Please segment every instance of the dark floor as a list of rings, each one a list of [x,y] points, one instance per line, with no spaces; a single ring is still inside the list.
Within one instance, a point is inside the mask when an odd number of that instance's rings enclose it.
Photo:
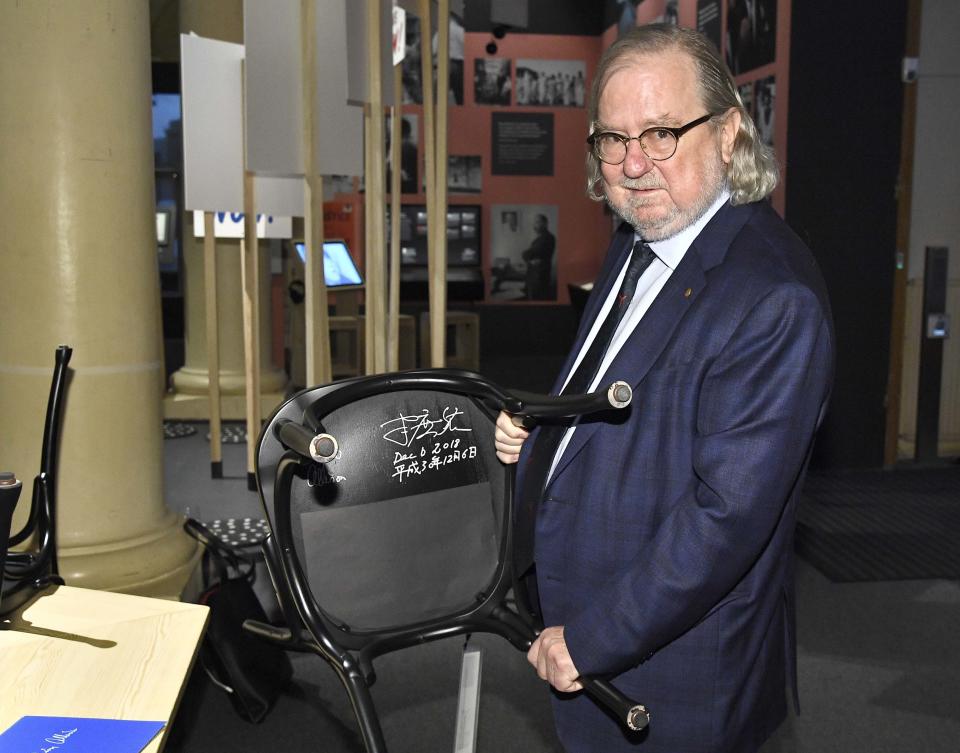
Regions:
[[[960,741],[960,582],[944,579],[833,583],[801,558],[797,574],[801,717],[791,716],[765,748],[763,753],[958,753]],[[210,686],[189,692],[174,726],[175,735],[168,750],[186,753],[275,751],[332,753],[363,751],[346,697],[331,670],[314,657],[294,656],[294,683],[261,725],[252,725],[236,717],[225,695]],[[374,697],[393,753],[453,751],[461,639],[457,638],[380,658]],[[498,638],[483,636],[473,639],[484,646],[478,752],[552,753],[559,750],[552,731],[547,692],[517,651]],[[245,445],[224,446],[224,480],[210,481],[206,425],[199,425],[196,435],[166,441],[166,497],[171,508],[204,520],[262,515],[257,497],[246,489]]]

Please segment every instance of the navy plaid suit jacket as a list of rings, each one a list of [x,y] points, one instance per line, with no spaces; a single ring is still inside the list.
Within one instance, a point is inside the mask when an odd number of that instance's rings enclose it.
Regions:
[[[568,751],[668,753],[747,753],[756,750],[786,715],[786,684],[795,685],[793,548],[796,508],[815,430],[823,419],[833,372],[833,332],[825,286],[810,252],[765,202],[741,206],[725,205],[707,224],[610,367],[604,381],[623,378],[634,386],[634,401],[626,413],[583,419],[555,469],[538,510],[534,558],[544,624],[565,626],[565,638],[575,665],[582,674],[615,676],[614,683],[648,707],[652,717],[649,729],[633,737],[580,694],[555,699],[558,732]],[[633,241],[632,228],[625,226],[615,235],[563,375],[567,372]]]

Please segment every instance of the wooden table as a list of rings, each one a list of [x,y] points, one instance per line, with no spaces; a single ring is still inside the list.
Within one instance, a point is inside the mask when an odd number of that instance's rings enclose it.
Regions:
[[[0,621],[0,732],[25,715],[95,717],[140,720],[167,720],[168,726],[143,750],[155,753],[161,750],[207,622],[208,610],[206,606],[64,586],[53,588]]]

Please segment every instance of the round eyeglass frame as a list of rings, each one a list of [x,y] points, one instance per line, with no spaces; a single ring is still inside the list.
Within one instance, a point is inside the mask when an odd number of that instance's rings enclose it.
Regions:
[[[715,114],[709,113],[680,127],[654,126],[646,129],[637,136],[630,137],[611,131],[603,131],[591,133],[586,140],[597,159],[606,164],[613,165],[623,164],[627,156],[630,141],[637,140],[645,155],[653,161],[664,161],[674,156],[678,147],[680,137],[693,128],[706,122],[713,118]],[[669,132],[673,137],[673,148],[669,155],[662,157],[654,157],[648,151],[643,139],[650,134],[659,131]],[[617,161],[610,161],[601,155],[598,143],[600,137],[615,137],[623,146],[623,157]]]

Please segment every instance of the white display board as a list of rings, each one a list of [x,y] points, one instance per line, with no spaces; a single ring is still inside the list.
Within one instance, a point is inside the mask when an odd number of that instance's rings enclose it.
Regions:
[[[181,78],[185,188],[185,205],[188,210],[215,211],[241,211],[243,207],[243,156],[240,87],[244,49],[242,45],[207,39],[194,35],[181,34]]]
[[[319,156],[320,172],[325,175],[345,175],[360,176],[364,174],[363,155],[363,108],[348,104],[348,74],[349,54],[347,44],[347,22],[346,5],[363,4],[353,0],[327,0],[316,0],[316,29],[317,69],[315,73],[318,109],[315,115],[317,119],[317,140],[315,148]],[[390,33],[384,31],[385,51],[390,52]]]
[[[243,74],[244,46],[185,34],[181,38],[181,63],[185,191],[185,207],[189,210],[237,213],[243,211]],[[302,178],[256,177],[254,187],[255,206],[258,212],[282,216],[303,216],[304,195]]]
[[[292,219],[288,217],[281,217],[265,214],[259,214],[257,224],[257,237],[262,239],[266,238],[287,239],[292,238]],[[214,238],[245,238],[244,213],[215,212],[214,217]],[[195,237],[200,238],[205,236],[204,213],[199,211],[193,211],[193,232]]]
[[[348,103],[359,105],[369,101],[368,86],[369,56],[367,46],[367,0],[340,0],[345,3],[346,19]],[[381,15],[380,23],[381,37],[381,92],[383,106],[393,105],[393,88],[391,31],[392,27],[392,0],[379,0]]]
[[[244,18],[246,55],[245,90],[248,168],[259,175],[282,176],[300,175],[304,173],[302,101],[301,0],[244,0]],[[363,175],[363,109],[347,104],[347,53],[346,8],[344,0],[314,0],[316,7],[316,66],[315,75],[317,110],[314,114],[316,126],[315,148],[321,173],[332,175]]]
[[[244,42],[246,53],[244,92],[248,169],[258,174],[295,176],[304,174],[302,142],[303,127],[302,112],[300,0],[243,0]]]

